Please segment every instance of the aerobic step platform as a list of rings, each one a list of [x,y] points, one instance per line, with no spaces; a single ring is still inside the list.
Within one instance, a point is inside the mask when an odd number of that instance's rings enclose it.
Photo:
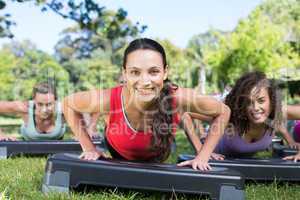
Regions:
[[[296,149],[291,148],[288,146],[286,146],[279,144],[276,143],[272,145],[272,148],[273,152],[272,150],[273,157],[277,157],[281,158],[287,156],[294,155],[298,153],[298,150]]]
[[[110,187],[115,187],[131,189],[137,189],[170,192],[174,192],[198,194],[203,194],[208,195],[213,199],[227,200],[232,199],[244,199],[244,180],[240,173],[223,167],[215,167],[213,170],[205,172],[197,171],[187,167],[179,167],[175,165],[167,164],[142,163],[111,160],[111,159],[92,161],[87,161],[79,159],[77,154],[71,154],[65,153],[63,154],[55,154],[49,158],[46,165],[44,178],[42,187],[42,191],[46,193],[50,191],[59,192],[68,192],[70,188],[74,189],[81,185],[90,185]]]
[[[222,161],[213,160],[209,161],[210,165],[214,167],[224,167],[238,171],[243,175],[246,180],[254,180],[271,181],[275,179],[282,181],[300,181],[300,162],[286,161],[279,158],[264,159],[246,158],[233,158],[231,159],[226,159]],[[192,155],[179,155],[178,162],[180,162],[193,159],[196,156]]]
[[[0,159],[5,159],[12,156],[21,155],[43,155],[59,153],[64,152],[81,152],[82,150],[80,145],[78,141],[72,140],[45,140],[41,141],[0,141]],[[96,140],[92,142],[99,148],[105,148],[105,146],[103,140]]]

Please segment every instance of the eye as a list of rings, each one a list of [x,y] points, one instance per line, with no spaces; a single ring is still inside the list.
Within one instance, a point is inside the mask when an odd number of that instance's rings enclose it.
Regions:
[[[41,103],[37,103],[38,106],[41,107],[44,105]]]
[[[150,73],[152,75],[156,75],[157,74],[161,72],[158,70],[151,70]]]
[[[265,99],[264,98],[260,98],[256,101],[261,104],[265,102]]]
[[[130,70],[130,74],[136,76],[140,74],[140,72],[136,70],[132,70],[131,72]]]

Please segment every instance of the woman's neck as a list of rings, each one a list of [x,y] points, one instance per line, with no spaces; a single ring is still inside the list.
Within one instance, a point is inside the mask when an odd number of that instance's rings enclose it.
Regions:
[[[247,134],[250,138],[254,138],[258,139],[262,137],[264,135],[266,128],[264,124],[251,124],[249,125],[249,129],[247,133]]]

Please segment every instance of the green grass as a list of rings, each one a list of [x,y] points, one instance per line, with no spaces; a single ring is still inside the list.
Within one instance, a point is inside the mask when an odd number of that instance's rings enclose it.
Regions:
[[[106,200],[114,199],[119,200],[124,199],[128,200],[135,199],[143,199],[147,200],[162,199],[201,199],[201,197],[194,195],[188,195],[173,193],[166,193],[143,191],[108,188],[94,189],[86,188],[80,191],[73,191],[69,194],[58,194],[52,193],[45,196],[41,191],[41,186],[44,173],[44,169],[46,161],[46,157],[16,157],[5,160],[0,160],[0,200],[9,199],[30,199],[34,200],[39,199],[48,199],[52,200],[62,199],[89,200],[108,199]],[[289,183],[279,183],[275,181],[270,183],[264,183],[246,182],[246,198],[256,200],[263,199],[261,200],[299,199],[300,195],[300,185]],[[183,153],[193,153],[191,146],[182,133],[179,131],[176,137],[177,149],[175,153],[171,155],[167,162],[171,163],[175,163],[178,154]],[[257,155],[257,157],[268,157],[271,152],[264,152]],[[70,138],[69,134],[66,138]]]
[[[24,121],[20,118],[8,117],[1,117],[0,115],[0,125],[4,125],[17,124],[22,124],[23,122]]]

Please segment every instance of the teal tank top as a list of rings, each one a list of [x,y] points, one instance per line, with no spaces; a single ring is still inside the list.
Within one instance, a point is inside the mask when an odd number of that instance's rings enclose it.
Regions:
[[[28,122],[27,124],[23,123],[20,129],[21,134],[25,140],[54,140],[61,139],[66,129],[66,125],[63,121],[63,116],[60,102],[56,102],[56,115],[55,126],[53,130],[53,131],[45,133],[41,133],[36,130],[34,118],[34,103],[33,101],[29,101],[28,118]]]

